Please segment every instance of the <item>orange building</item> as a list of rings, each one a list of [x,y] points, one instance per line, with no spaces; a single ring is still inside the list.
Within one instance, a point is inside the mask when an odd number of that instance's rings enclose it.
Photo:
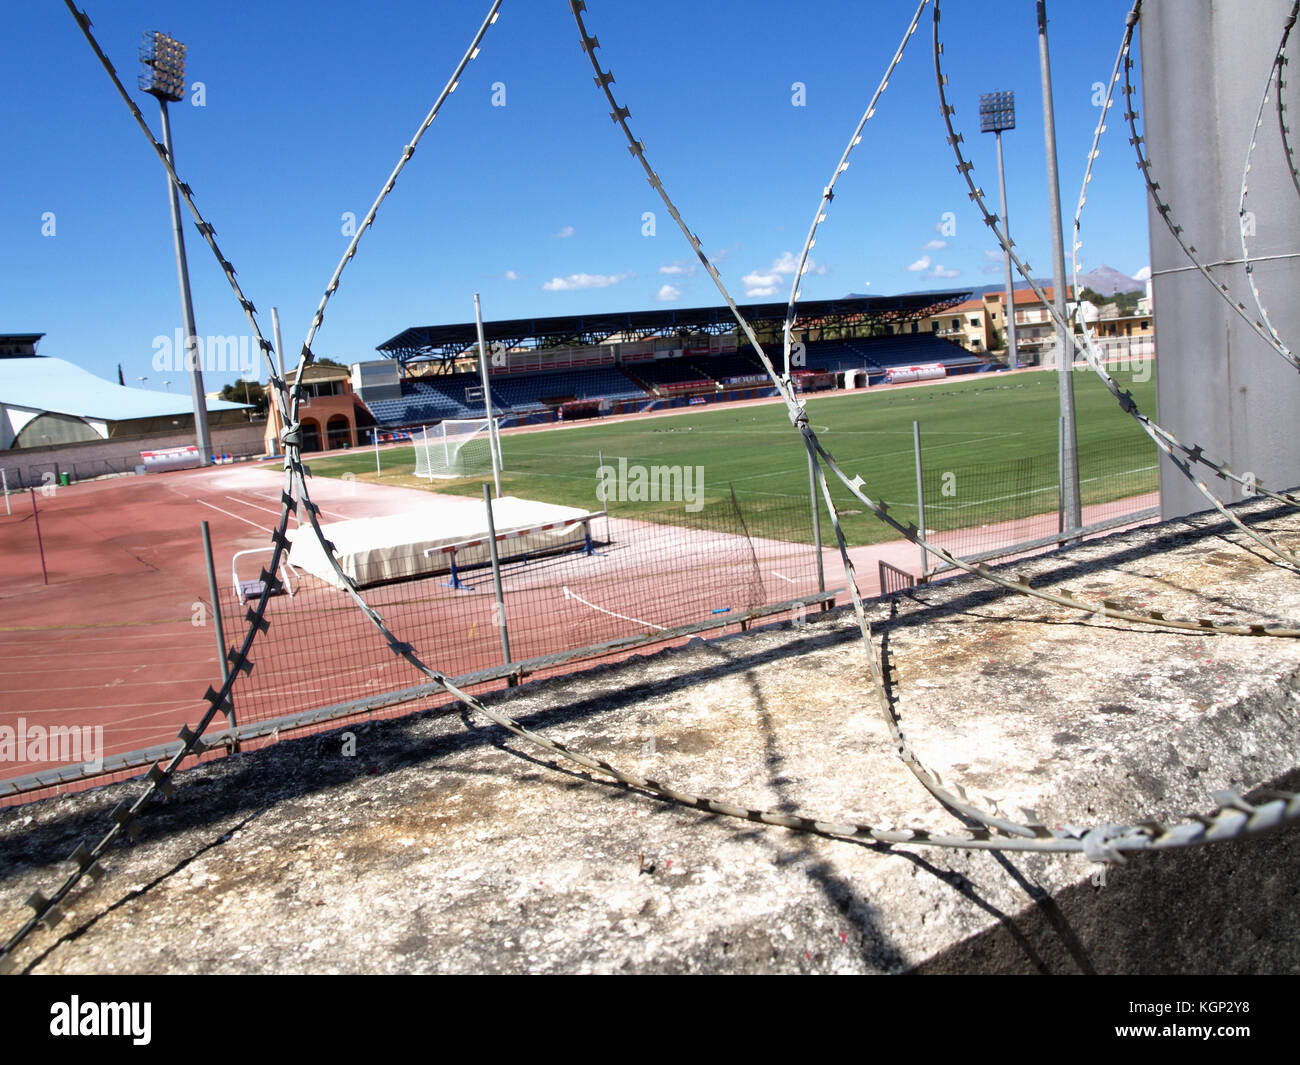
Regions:
[[[350,372],[346,367],[312,364],[304,369],[302,380],[303,397],[299,408],[302,436],[301,451],[308,452],[358,446],[357,424],[360,404],[353,392]],[[281,449],[274,427],[278,419],[272,417],[268,421],[267,451],[278,453]]]

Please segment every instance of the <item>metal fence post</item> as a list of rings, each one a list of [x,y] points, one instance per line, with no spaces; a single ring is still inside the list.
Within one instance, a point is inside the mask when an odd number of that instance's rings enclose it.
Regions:
[[[209,523],[205,520],[201,522],[201,533],[204,551],[209,591],[212,608],[218,652],[218,659],[221,678],[223,685],[227,682],[229,675],[226,657],[227,649],[225,642],[223,622],[214,565]],[[232,691],[230,695],[224,711],[232,728],[236,727]]]
[[[808,454],[810,493],[814,547],[816,554],[816,563],[818,579],[818,593],[825,593],[825,581],[819,505],[816,482],[816,468],[813,452],[809,449]]]
[[[1058,533],[1066,532],[1065,459],[1065,417],[1058,417]]]
[[[48,579],[43,548],[43,543],[40,530],[35,488],[31,487],[29,490],[31,494],[33,519],[37,539],[42,571],[43,583],[48,586]]]
[[[917,492],[918,526],[920,537],[923,541],[926,537],[925,501],[924,496],[922,455],[920,438],[919,421],[914,420],[913,425],[914,447]],[[928,570],[928,552],[923,545],[921,551],[921,579],[925,580]]]
[[[612,543],[609,521],[610,499],[601,499],[602,507],[605,511],[606,523],[606,544]],[[598,488],[602,485],[604,480],[603,473],[605,466],[603,459],[603,449],[598,449],[598,458],[597,481]]]
[[[12,513],[11,505],[9,499],[9,491],[7,481],[7,475],[4,469],[0,467],[0,482],[3,486],[3,491],[6,509],[6,515],[10,516]]]
[[[495,529],[495,524],[492,509],[490,485],[484,483],[482,487],[488,530],[489,550],[493,574],[495,596],[496,622],[499,630],[505,665],[509,666],[511,661],[508,632]]]

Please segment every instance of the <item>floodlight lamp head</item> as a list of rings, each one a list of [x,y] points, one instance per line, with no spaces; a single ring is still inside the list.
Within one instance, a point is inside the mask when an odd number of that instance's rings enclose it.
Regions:
[[[187,47],[167,34],[159,31],[144,31],[138,57],[145,68],[139,76],[139,88],[163,101],[178,102],[185,96],[185,60]]]
[[[993,132],[998,133],[1015,128],[1014,91],[1001,91],[981,95],[979,108],[981,124],[981,132]]]

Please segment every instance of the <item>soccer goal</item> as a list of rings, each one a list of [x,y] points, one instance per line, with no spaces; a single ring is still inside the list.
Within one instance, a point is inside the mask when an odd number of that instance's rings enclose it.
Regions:
[[[427,427],[415,436],[415,476],[431,479],[452,479],[492,474],[491,437],[488,418],[466,420],[446,420],[433,427]]]

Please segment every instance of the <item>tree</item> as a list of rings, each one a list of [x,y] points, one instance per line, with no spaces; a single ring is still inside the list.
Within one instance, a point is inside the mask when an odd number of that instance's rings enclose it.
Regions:
[[[251,404],[254,408],[254,413],[261,415],[266,413],[269,403],[267,394],[262,384],[256,381],[247,381],[240,379],[233,383],[224,386],[219,393],[221,399],[231,402]]]

